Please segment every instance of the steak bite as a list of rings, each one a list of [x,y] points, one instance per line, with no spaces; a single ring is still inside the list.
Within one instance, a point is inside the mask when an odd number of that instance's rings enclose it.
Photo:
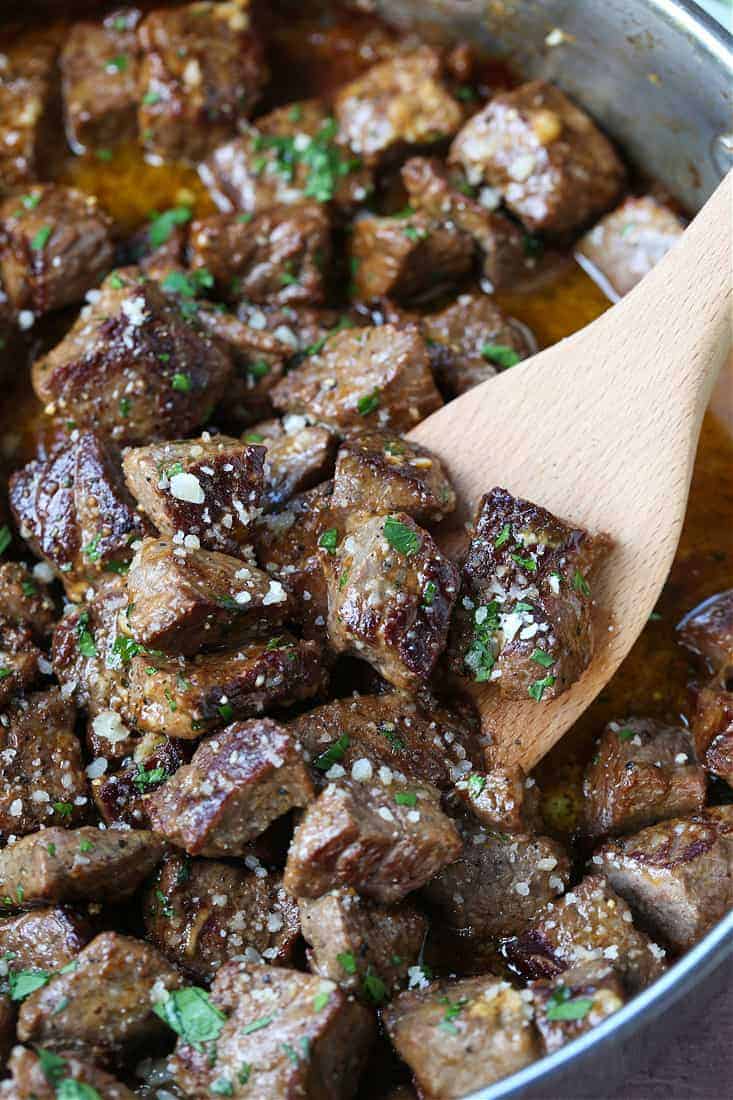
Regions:
[[[535,80],[493,97],[487,105],[467,122],[451,145],[450,160],[463,166],[470,184],[479,186],[485,183],[499,191],[509,209],[519,217],[528,230],[562,234],[576,231],[609,208],[618,197],[625,180],[624,168],[612,145],[583,110],[576,106],[559,88],[545,81]]]
[[[313,487],[327,478],[332,473],[336,440],[334,434],[327,428],[308,425],[287,431],[278,420],[273,420],[254,427],[253,433],[248,433],[245,438],[252,438],[253,434],[263,436],[261,443],[267,449],[264,467],[265,487],[265,511],[275,511],[281,508],[296,494]]]
[[[727,782],[729,786],[733,786],[733,689],[733,681],[729,676],[723,681],[718,675],[698,693],[695,715],[693,719],[692,730],[697,750],[701,756],[707,771]]]
[[[697,763],[692,734],[687,728],[664,725],[651,719],[634,719],[609,723],[596,747],[595,755],[587,767],[583,784],[585,829],[592,836],[632,832],[646,825],[702,810],[705,801],[706,783],[704,769]]]
[[[145,795],[155,790],[191,757],[190,743],[148,733],[135,742],[131,755],[126,755],[121,768],[112,774],[107,774],[107,768],[99,775],[92,779],[92,793],[97,810],[105,823],[128,825],[133,828],[151,828]],[[94,734],[90,740],[97,742],[100,758],[109,764],[109,757],[118,755],[113,745],[112,753],[102,745],[102,738]]]
[[[182,314],[172,298],[132,268],[110,274],[92,304],[86,307],[62,341],[32,366],[32,380],[35,392],[48,409],[121,444],[142,444],[171,435],[183,436],[201,425],[225,391],[232,367],[230,359],[216,341],[197,327],[194,319]]]
[[[456,780],[454,794],[478,821],[489,829],[516,833],[525,831],[538,817],[537,799],[527,798],[528,791],[524,773],[519,766],[503,768],[494,768],[487,772],[473,771]]]
[[[32,572],[25,563],[9,561],[0,564],[0,605],[4,615],[10,620],[21,625],[28,624],[36,638],[43,638],[51,633],[57,616],[54,600],[46,591],[46,581]]]
[[[284,412],[301,414],[340,431],[375,426],[399,432],[408,430],[442,405],[429,368],[425,345],[416,327],[386,324],[378,327],[342,331],[330,336],[320,352],[292,371],[273,388],[272,397],[275,407]]]
[[[40,650],[36,647],[31,630],[26,624],[15,625],[0,615],[0,708],[11,701],[14,696],[34,683],[39,676],[39,661],[43,656]]]
[[[123,571],[132,556],[132,544],[146,532],[147,526],[126,489],[115,453],[92,431],[79,432],[47,458],[33,460],[12,475],[10,481],[10,503],[22,535],[36,554],[47,562],[62,581],[69,598],[80,600],[89,586],[101,582],[105,573]]]
[[[57,907],[36,909],[10,917],[0,919],[0,950],[10,972],[28,970],[56,971],[73,961],[91,937],[88,923],[69,909]]]
[[[350,1100],[354,1095],[376,1032],[371,1013],[332,983],[323,978],[280,967],[265,967],[232,961],[220,970],[212,986],[211,1003],[223,1016],[216,1042],[216,1058],[212,1060],[204,1045],[179,1040],[172,1062],[174,1080],[186,1096],[208,1096],[213,1092],[247,1100],[254,1095],[260,1100],[280,1100],[284,1097],[302,1097],[308,1100]]]
[[[28,310],[41,314],[81,301],[88,290],[96,286],[113,265],[114,249],[110,233],[112,221],[99,207],[96,199],[77,190],[53,184],[32,186],[26,195],[8,197],[0,206],[0,275],[7,295],[16,310]]]
[[[478,683],[492,681],[509,698],[551,699],[559,695],[578,679],[590,662],[593,651],[592,596],[587,577],[607,546],[607,536],[591,537],[586,531],[574,528],[536,504],[512,497],[505,489],[495,488],[481,500],[474,524],[474,530],[462,570],[461,598],[454,614],[450,645],[453,670]]]
[[[49,1052],[36,1051],[16,1045],[7,1063],[13,1077],[0,1083],[0,1096],[5,1100],[54,1100],[57,1095],[57,1081],[71,1092],[73,1087],[74,1095],[86,1095],[93,1092],[103,1100],[134,1100],[135,1094],[108,1073],[89,1062],[82,1061],[73,1054],[66,1052],[63,1058]]]
[[[258,515],[263,491],[263,472],[265,452],[262,447],[245,444],[226,436],[211,436],[205,432],[201,437],[191,440],[170,441],[133,448],[126,451],[123,460],[123,468],[127,484],[142,510],[150,519],[161,535],[186,540],[186,536],[194,536],[205,549],[238,555],[251,538],[250,526]]]
[[[531,986],[534,1020],[546,1053],[552,1053],[574,1039],[597,1026],[601,1021],[622,1007],[626,999],[623,987],[617,974],[608,962],[592,961],[574,965],[555,978],[533,982]]]
[[[625,296],[657,264],[682,235],[684,227],[680,219],[666,206],[659,202],[651,195],[627,198],[623,204],[603,218],[581,238],[577,246],[577,254],[582,265],[588,266],[615,298]]]
[[[57,46],[43,37],[26,35],[21,42],[0,53],[0,178],[3,190],[18,187],[41,176],[44,168],[43,161],[48,150],[50,136]]]
[[[540,1046],[532,1023],[530,1006],[508,982],[490,974],[458,981],[437,981],[422,989],[401,994],[384,1010],[383,1017],[387,1033],[398,1054],[410,1067],[421,1095],[427,1100],[455,1100],[505,1077],[529,1064],[540,1055]]]
[[[302,898],[298,902],[303,935],[309,946],[308,961],[312,971],[337,983],[346,991],[369,1004],[380,1003],[391,996],[406,982],[409,969],[417,964],[427,930],[427,921],[411,904],[405,903],[387,908],[361,897],[351,888],[342,888],[330,891],[316,900]]]
[[[705,662],[710,671],[718,672],[733,664],[733,588],[713,596],[703,602],[682,618],[677,627],[679,638],[682,644],[699,659]]]
[[[194,163],[237,132],[240,121],[251,115],[269,75],[260,38],[252,26],[248,0],[230,0],[224,3],[197,2],[178,7],[156,10],[148,14],[139,27],[138,37],[143,56],[140,69],[138,123],[145,151],[154,163],[167,160],[184,160]]]
[[[613,887],[648,926],[675,951],[680,953],[690,948],[733,906],[733,806],[725,805],[707,809],[690,817],[663,822],[649,827],[636,834],[607,843],[594,858],[608,878]]]

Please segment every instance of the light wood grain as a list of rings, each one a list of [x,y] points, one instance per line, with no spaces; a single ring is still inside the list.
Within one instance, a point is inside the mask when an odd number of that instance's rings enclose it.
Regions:
[[[439,454],[449,470],[468,518],[483,493],[497,485],[544,506],[576,524],[612,535],[614,548],[594,583],[594,602],[613,616],[610,629],[601,614],[594,661],[579,682],[553,702],[505,701],[495,684],[472,686],[497,761],[532,767],[556,742],[608,682],[646,624],[669,571],[680,535],[702,418],[720,368],[731,349],[731,237],[733,173],[721,185],[673,249],[634,291],[587,328],[455,400],[421,423],[410,435]]]

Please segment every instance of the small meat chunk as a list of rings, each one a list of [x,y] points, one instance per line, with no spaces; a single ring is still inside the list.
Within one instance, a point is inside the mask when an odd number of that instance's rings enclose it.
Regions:
[[[601,960],[575,964],[556,978],[532,983],[534,1019],[546,1053],[552,1053],[574,1039],[597,1026],[601,1021],[621,1008],[626,999],[622,984],[610,964]]]
[[[48,1051],[43,1058],[42,1053],[17,1045],[13,1050],[8,1063],[13,1078],[0,1084],[0,1097],[4,1100],[54,1100],[61,1089],[75,1095],[86,1095],[92,1092],[103,1100],[134,1100],[135,1094],[109,1074],[90,1062],[81,1061],[73,1054],[66,1052],[62,1058]]]
[[[18,1035],[23,1042],[32,1041],[50,1050],[75,1051],[103,1061],[154,1043],[163,1030],[163,1025],[153,1011],[152,994],[179,987],[181,978],[155,948],[136,939],[114,932],[103,932],[97,936],[78,954],[75,967],[52,976],[48,983],[30,995],[24,1002],[19,1012]]]
[[[290,733],[269,719],[236,723],[200,743],[189,765],[182,767],[146,801],[155,832],[190,854],[212,857],[242,855],[249,841],[257,837],[275,820],[294,808],[306,806],[313,799],[313,789],[308,770]]]
[[[692,729],[696,747],[707,771],[725,781],[733,788],[733,689],[733,681],[730,676],[723,680],[718,675],[699,691]]]
[[[351,886],[360,893],[385,905],[396,904],[412,891],[422,886],[461,852],[461,841],[453,823],[441,810],[437,790],[427,784],[394,782],[387,785],[372,778],[373,768],[367,759],[354,763],[350,776],[330,783],[314,802],[310,804],[296,830],[289,850],[284,879],[285,888],[295,897],[316,898],[335,886]]]
[[[53,112],[56,45],[40,36],[26,34],[21,41],[0,53],[0,178],[3,190],[21,186],[42,176],[49,149],[53,127]]]
[[[0,1059],[4,1067],[7,1065],[7,1060],[16,1038],[16,1007],[9,993],[0,993]],[[0,1083],[0,1097],[8,1098],[17,1095],[9,1090],[13,1087],[9,1081]],[[52,1092],[49,1100],[54,1100]]]
[[[196,653],[201,649],[226,644],[232,645],[252,634],[264,633],[281,624],[287,613],[287,601],[281,600],[279,586],[252,564],[219,552],[190,548],[165,539],[145,539],[136,552],[129,570],[127,588],[130,604],[126,617],[126,623],[135,641],[146,648],[187,655]]]
[[[5,705],[17,694],[34,683],[39,675],[39,661],[42,657],[41,651],[36,647],[31,630],[25,623],[15,625],[0,615],[0,707]]]
[[[251,115],[269,74],[265,63],[262,44],[250,21],[249,0],[229,0],[224,3],[198,2],[174,8],[159,9],[148,14],[139,27],[138,36],[142,54],[139,87],[141,94],[138,123],[145,151],[153,161],[184,160],[195,163],[236,133],[240,121]]]
[[[471,542],[463,565],[461,594],[453,620],[450,648],[453,669],[476,682],[492,681],[509,698],[551,699],[559,695],[578,679],[590,662],[593,651],[592,599],[588,576],[607,545],[607,536],[591,537],[586,531],[577,529],[537,505],[511,496],[505,489],[495,488],[480,501]]]
[[[94,198],[72,188],[49,184],[33,186],[26,195],[9,197],[0,206],[0,275],[8,297],[15,308],[41,314],[81,301],[88,290],[96,286],[113,265],[114,248],[110,233],[111,221]]]
[[[411,1069],[422,1096],[429,1100],[455,1100],[491,1084],[532,1063],[540,1054],[539,1042],[531,1020],[531,1011],[519,992],[508,983],[492,974],[458,981],[439,981],[417,991],[402,993],[384,1011],[383,1018],[388,1035],[397,1052]]]
[[[632,832],[646,825],[700,811],[705,803],[706,785],[704,770],[697,762],[693,738],[689,730],[683,727],[666,726],[651,719],[631,719],[621,722],[610,722],[604,731],[591,762],[586,769],[583,787],[586,831],[593,837]]]
[[[32,382],[38,398],[62,417],[70,417],[81,427],[91,428],[120,445],[146,443],[162,438],[187,435],[201,425],[224,393],[233,366],[223,347],[196,325],[195,319],[181,313],[175,302],[154,283],[137,274],[135,269],[113,272],[102,285],[94,302],[87,306],[61,342],[32,366]]]
[[[320,483],[333,472],[333,462],[336,443],[334,434],[327,428],[306,425],[295,430],[287,430],[276,420],[262,425],[255,425],[252,433],[248,433],[245,438],[251,439],[253,435],[262,434],[261,444],[267,448],[264,471],[265,481],[265,507],[267,511],[277,511],[295,495]]]
[[[426,919],[409,902],[387,908],[359,896],[352,888],[332,890],[319,899],[300,899],[299,906],[303,935],[309,946],[308,959],[312,971],[339,984],[343,989],[369,1004],[381,1003],[406,983],[409,968],[417,964],[427,929]]]
[[[697,657],[705,662],[710,671],[717,672],[733,664],[733,588],[710,597],[691,611],[682,619],[677,628],[681,643]]]
[[[100,903],[122,900],[133,893],[162,857],[165,845],[149,831],[100,830],[93,826],[69,830],[57,827],[50,827],[23,838],[0,852],[0,894],[8,907],[90,900]]]
[[[305,1100],[352,1100],[375,1035],[372,1014],[328,980],[289,969],[231,962],[220,970],[212,986],[211,1003],[225,1016],[216,1043],[217,1058],[213,1064],[203,1045],[179,1041],[172,1062],[174,1079],[186,1096],[205,1097],[213,1092],[247,1100],[280,1100],[284,1097],[301,1097]]]
[[[679,239],[685,229],[681,220],[667,207],[651,196],[628,197],[622,205],[607,215],[582,237],[577,246],[577,254],[581,263],[589,268],[616,299],[625,295],[653,268]]]
[[[290,961],[300,929],[298,906],[284,891],[280,877],[271,873],[259,873],[210,859],[199,860],[175,855],[164,861],[143,900],[143,912],[147,936],[174,964],[194,978],[209,983],[222,966],[234,957],[251,957],[255,951],[264,960],[281,965]]]
[[[138,50],[136,30],[141,14],[136,8],[122,8],[109,14],[100,22],[79,22],[71,27],[60,56],[66,136],[74,153],[81,154],[88,150],[99,150],[125,139],[130,140],[137,136],[137,106]]]
[[[442,405],[429,368],[426,347],[415,326],[409,325],[403,327],[387,324],[380,327],[347,330],[331,335],[320,352],[289,373],[272,391],[273,404],[283,412],[303,414],[338,431],[375,425],[394,431],[407,431]]]
[[[507,768],[495,768],[486,773],[478,771],[472,772],[457,780],[455,787],[455,795],[481,824],[489,829],[515,833],[523,831],[537,816],[535,800],[526,798],[528,794],[524,773],[519,766]]]
[[[486,106],[469,120],[454,140],[450,160],[463,166],[470,184],[487,184],[500,192],[508,208],[519,217],[528,230],[560,234],[576,231],[609,208],[618,197],[624,182],[624,167],[612,145],[583,110],[577,107],[558,87],[538,79],[492,98]]]
[[[27,970],[56,971],[73,961],[91,937],[90,929],[86,921],[68,909],[59,907],[33,910],[0,920],[0,954],[7,963],[9,973]]]
[[[44,825],[75,826],[87,817],[89,803],[87,783],[79,743],[74,732],[76,713],[74,705],[63,697],[56,688],[18,699],[4,715],[0,728],[0,836],[5,842],[10,835],[23,836]]]
[[[608,843],[594,857],[614,888],[662,941],[679,953],[689,949],[733,907],[733,805],[725,805],[705,810],[688,818],[666,821],[649,827],[636,834]]]
[[[54,601],[45,588],[47,583],[30,570],[28,566],[21,562],[10,561],[0,564],[0,605],[3,615],[16,623],[29,625],[35,637],[42,638],[51,633],[56,619],[56,610]]]
[[[107,774],[107,769],[100,775],[92,779],[92,792],[96,807],[100,815],[107,824],[121,824],[136,828],[151,828],[145,795],[155,790],[191,758],[190,743],[165,737],[159,734],[148,734],[136,740],[131,756],[125,755],[121,769],[111,774]],[[111,757],[117,756],[114,745],[111,751],[101,744],[103,739],[94,733],[91,740],[96,741],[102,758],[109,765]]]
[[[98,583],[106,574],[124,570],[133,553],[131,544],[143,536],[147,528],[124,484],[116,453],[91,431],[82,431],[45,459],[35,459],[12,475],[10,483],[10,502],[21,533],[36,554],[47,562],[62,581],[69,598],[80,600],[89,586]]]
[[[410,52],[401,54],[372,66],[362,75],[339,89],[334,100],[334,113],[338,123],[340,135],[367,165],[376,165],[395,160],[409,148],[431,146],[455,134],[463,119],[462,109],[443,84],[444,59],[439,50],[423,46]]]

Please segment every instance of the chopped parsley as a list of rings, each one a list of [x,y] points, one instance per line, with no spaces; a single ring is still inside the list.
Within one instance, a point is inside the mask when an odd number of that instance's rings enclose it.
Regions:
[[[418,534],[409,526],[389,515],[385,521],[383,531],[385,539],[393,549],[408,557],[417,552],[421,546],[421,540]]]
[[[453,1035],[458,1034],[458,1029],[453,1021],[459,1016],[469,1002],[469,998],[463,997],[454,1002],[448,996],[441,998],[440,1003],[446,1006],[444,1014],[441,1020],[437,1025],[439,1029]]]
[[[142,102],[144,105],[151,106],[155,105],[160,102],[161,96],[156,91],[147,91],[142,98]]]
[[[66,802],[59,801],[52,804],[54,812],[63,817],[69,817],[73,812],[73,804]]]
[[[635,735],[635,731],[632,729],[627,727],[618,730],[618,739],[621,741],[628,741],[632,740]]]
[[[122,72],[126,70],[128,63],[127,55],[121,54],[111,58],[106,65],[107,72]]]
[[[342,591],[348,582],[350,573],[350,569],[344,569],[339,579],[338,586],[339,591]]]
[[[9,970],[8,981],[10,994],[13,1001],[22,1001],[33,992],[47,984],[51,977],[51,973],[40,969],[28,969],[17,971]]]
[[[207,269],[201,268],[190,272],[178,271],[171,271],[161,283],[161,288],[168,293],[174,293],[186,299],[193,300],[204,289],[211,289],[214,285],[214,278]]]
[[[410,225],[403,227],[403,235],[409,240],[414,243],[424,240],[427,236],[427,230],[423,228]]]
[[[93,842],[86,838],[81,838],[79,845],[79,852],[86,853],[93,850],[94,846]]]
[[[175,226],[187,223],[192,218],[192,212],[190,208],[185,206],[177,206],[159,214],[155,211],[151,215],[151,222],[148,233],[151,245],[156,248],[166,243],[170,238]]]
[[[296,167],[302,166],[305,170],[304,196],[325,203],[332,199],[340,180],[362,165],[358,158],[345,157],[342,149],[334,141],[338,129],[337,120],[330,118],[324,120],[318,132],[306,142],[296,140],[295,136],[259,134],[254,140],[254,151],[268,150],[274,154],[273,168],[289,182],[294,182]],[[268,158],[261,156],[252,160],[252,170],[256,175],[263,170]]]
[[[502,529],[494,544],[495,548],[499,549],[508,542],[511,536],[511,529],[509,523],[503,525]]]
[[[437,587],[434,581],[428,581],[423,591],[422,602],[423,606],[428,607],[432,607],[437,591]]]
[[[186,1042],[198,1050],[203,1050],[206,1043],[214,1042],[218,1038],[226,1018],[224,1014],[212,1004],[209,994],[202,988],[191,986],[168,992],[164,998],[153,1005],[154,1013]]]
[[[488,343],[481,347],[481,355],[489,362],[501,368],[509,368],[520,362],[521,357],[516,350],[507,345]]]
[[[554,662],[554,658],[549,654],[537,647],[530,656],[530,660],[545,668],[551,667]]]
[[[477,773],[471,773],[467,780],[467,788],[470,794],[474,798],[478,798],[485,788],[487,780],[485,776]]]
[[[30,210],[35,209],[40,203],[42,196],[41,191],[36,193],[29,193],[21,197],[20,201],[25,209]]]
[[[496,632],[500,629],[499,606],[497,600],[485,605],[480,605],[474,612],[474,637],[464,657],[464,665],[472,672],[475,682],[480,683],[485,682],[489,679],[496,660]]]
[[[126,397],[122,397],[119,402],[119,411],[120,415],[124,418],[128,417],[131,409],[131,402],[130,398]]]
[[[355,956],[349,952],[337,954],[336,958],[341,967],[348,975],[352,975],[356,974],[357,969]]]
[[[571,989],[561,985],[552,995],[547,1002],[546,1018],[551,1021],[573,1021],[583,1019],[593,1006],[593,998],[572,998]]]
[[[386,999],[387,993],[387,987],[381,978],[377,975],[373,973],[371,967],[368,967],[367,972],[363,980],[363,985],[364,991],[370,1000],[375,1004],[380,1004]]]
[[[231,1096],[234,1094],[234,1087],[232,1081],[226,1077],[219,1077],[210,1085],[210,1091],[216,1095]]]
[[[591,593],[590,587],[587,581],[579,569],[576,568],[572,580],[572,586],[574,590],[585,597],[589,597]]]
[[[344,757],[345,753],[349,746],[350,742],[349,736],[344,733],[323,752],[314,759],[313,766],[321,771],[326,772],[330,769],[332,765],[339,762]]]
[[[316,1012],[320,1012],[327,1007],[330,1000],[330,992],[326,991],[320,991],[313,999],[313,1010]]]
[[[531,573],[535,573],[537,570],[537,562],[530,556],[523,556],[518,553],[512,553],[511,557],[513,561],[522,568]]]
[[[79,615],[76,628],[78,648],[82,656],[89,657],[93,657],[97,656],[97,649],[93,634],[89,628],[89,613],[85,611]]]
[[[138,764],[138,769],[136,775],[132,778],[132,782],[139,792],[143,793],[152,787],[168,778],[168,773],[166,769],[161,766],[148,770],[142,764]]]
[[[164,695],[168,703],[169,709],[172,713],[176,713],[178,706],[172,695],[171,691],[167,687],[164,690]]]
[[[549,675],[544,678],[536,681],[531,684],[528,689],[528,693],[531,698],[538,702],[542,700],[545,690],[552,687],[556,681],[556,676]]]
[[[187,374],[176,372],[173,376],[171,382],[171,387],[174,391],[187,394],[190,393],[192,386],[191,379]]]
[[[12,669],[5,667],[0,667],[0,681],[6,679],[12,675]]]
[[[318,540],[318,545],[332,554],[336,549],[339,539],[338,530],[335,528],[330,528],[322,533]]]
[[[30,242],[30,248],[34,251],[40,251],[44,249],[53,231],[53,225],[45,225],[39,229]]]
[[[108,277],[108,283],[111,288],[116,289],[121,289],[124,287],[124,283],[121,277],[115,271]]]
[[[357,402],[357,410],[360,415],[365,416],[369,415],[377,410],[380,405],[379,391],[375,389],[370,394],[361,396]]]
[[[96,158],[100,161],[105,163],[110,162],[113,158],[113,153],[110,149],[104,148],[96,149],[94,154]]]
[[[101,556],[101,552],[99,549],[99,544],[102,537],[100,533],[98,533],[91,539],[89,543],[82,548],[82,552],[90,562],[98,562]]]
[[[229,703],[224,703],[219,705],[218,712],[221,718],[225,721],[229,721],[233,716],[233,706]]]
[[[247,1035],[263,1029],[269,1026],[274,1020],[274,1015],[271,1015],[262,1017],[244,1026],[241,1030],[241,1034]]]
[[[406,791],[402,792],[397,792],[394,797],[394,801],[398,805],[406,806],[414,808],[417,803],[417,794],[412,791]]]
[[[248,376],[255,380],[260,380],[268,375],[271,370],[271,366],[264,360],[257,360],[247,365],[246,372]]]
[[[388,722],[384,722],[379,725],[378,730],[387,740],[392,748],[396,751],[402,751],[405,747],[405,742],[398,734],[393,723]]]
[[[3,524],[0,528],[0,556],[7,550],[12,540],[12,537],[8,526]]]

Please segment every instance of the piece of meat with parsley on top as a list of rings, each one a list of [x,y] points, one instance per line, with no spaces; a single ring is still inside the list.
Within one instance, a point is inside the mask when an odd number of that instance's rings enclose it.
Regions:
[[[628,293],[662,258],[684,233],[684,226],[680,218],[667,206],[650,196],[628,197],[622,205],[600,220],[578,243],[577,250],[581,263],[590,265],[591,271],[602,279],[614,299]]]
[[[531,984],[534,1019],[546,1053],[552,1053],[574,1039],[595,1027],[605,1018],[620,1009],[625,1002],[626,996],[622,983],[610,963],[600,960],[576,963],[554,979],[542,979]]]
[[[55,1100],[57,1089],[62,1085],[75,1095],[87,1095],[87,1089],[103,1100],[134,1100],[135,1093],[104,1070],[88,1061],[82,1060],[75,1055],[65,1052],[63,1057],[51,1051],[43,1050],[37,1052],[23,1046],[15,1046],[8,1062],[8,1068],[12,1074],[12,1079],[6,1079],[0,1085],[0,1096],[5,1100]]]
[[[53,126],[54,81],[57,47],[55,43],[42,35],[31,35],[24,41],[17,42],[0,53],[0,178],[3,188],[13,189],[42,176],[50,149]]]

